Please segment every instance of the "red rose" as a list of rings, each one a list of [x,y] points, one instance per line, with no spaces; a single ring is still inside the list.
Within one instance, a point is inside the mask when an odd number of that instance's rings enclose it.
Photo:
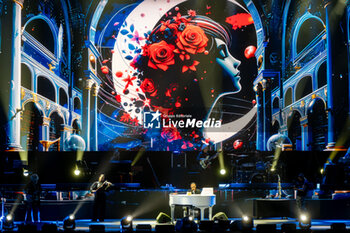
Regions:
[[[155,90],[154,84],[153,80],[146,78],[141,84],[140,88],[141,88],[144,93],[148,92],[149,93],[153,93]]]
[[[148,50],[148,55],[150,59],[149,58],[148,66],[154,69],[161,69],[165,72],[167,70],[169,65],[173,65],[175,63],[173,50],[175,49],[175,45],[168,44],[164,41],[163,41],[149,45]]]
[[[164,140],[165,138],[168,142],[172,142],[172,141],[181,139],[181,136],[179,132],[176,128],[163,128],[161,134],[161,136]]]
[[[208,39],[206,35],[205,34],[204,30],[197,26],[191,25],[187,25],[184,31],[178,33],[178,39],[176,44],[181,50],[185,50],[187,52],[191,54],[202,53],[205,51],[205,47],[207,46]]]

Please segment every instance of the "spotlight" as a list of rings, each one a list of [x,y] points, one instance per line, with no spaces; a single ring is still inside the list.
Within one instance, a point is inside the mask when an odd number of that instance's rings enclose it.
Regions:
[[[305,229],[309,229],[311,226],[311,219],[307,214],[303,213],[301,215],[300,213],[299,220],[299,227]]]
[[[249,232],[253,229],[254,225],[253,222],[253,218],[247,215],[243,215],[242,218],[242,224],[241,228],[242,226],[242,231],[245,232]]]
[[[74,175],[78,176],[82,173],[81,172],[77,167],[74,171]]]
[[[75,220],[75,216],[72,214],[68,216],[63,220],[63,226],[64,230],[74,230],[76,225]]]
[[[190,220],[188,221],[193,221],[194,219],[195,218],[191,215],[191,217],[190,215],[188,219]]]
[[[323,174],[324,173],[324,169],[322,169],[324,168],[320,169],[320,173]]]
[[[242,219],[244,222],[248,222],[249,221],[249,217],[245,215],[243,217],[242,215]]]
[[[3,216],[1,223],[2,221],[2,229],[7,230],[12,230],[14,227],[14,217],[10,214],[9,214],[4,218]]]
[[[10,214],[6,216],[6,221],[7,221],[9,222],[13,220],[12,214],[11,216]]]
[[[269,171],[273,172],[277,170],[275,168],[270,168],[272,169]]]
[[[133,217],[129,215],[130,216],[127,216],[121,219],[121,231],[124,232],[132,232],[133,230],[133,221],[132,223]]]
[[[226,171],[223,167],[221,170],[220,168],[220,173],[221,175],[225,175],[226,173]]]
[[[25,169],[23,172],[23,176],[27,177],[29,175],[29,171]]]

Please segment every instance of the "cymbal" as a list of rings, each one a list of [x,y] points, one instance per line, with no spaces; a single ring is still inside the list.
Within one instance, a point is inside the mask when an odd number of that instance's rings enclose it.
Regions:
[[[245,158],[249,156],[247,155],[242,154],[240,155],[234,155],[239,158]]]
[[[255,164],[253,163],[245,163],[241,165],[242,167],[247,168],[255,167]]]

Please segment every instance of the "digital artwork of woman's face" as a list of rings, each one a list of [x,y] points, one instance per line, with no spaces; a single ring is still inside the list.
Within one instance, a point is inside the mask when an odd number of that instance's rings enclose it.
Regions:
[[[241,85],[239,82],[241,78],[240,76],[240,72],[238,68],[241,63],[241,62],[233,57],[230,53],[227,46],[224,41],[220,40],[222,39],[215,38],[216,46],[219,52],[218,51],[219,56],[216,58],[216,62],[221,66],[224,71],[230,78],[232,80],[233,88],[232,92],[239,92],[241,89]]]

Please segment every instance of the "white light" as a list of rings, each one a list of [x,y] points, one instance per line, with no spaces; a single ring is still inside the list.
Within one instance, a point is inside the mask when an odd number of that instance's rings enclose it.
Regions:
[[[221,169],[220,172],[221,175],[225,175],[226,174],[226,170],[225,169]]]
[[[69,214],[69,219],[72,220],[76,219],[75,218],[75,217],[72,213],[70,216]]]
[[[194,217],[193,216],[189,216],[189,221],[193,221],[194,219]]]
[[[28,170],[24,170],[23,172],[23,176],[27,177],[29,174]]]
[[[7,221],[11,221],[13,219],[12,214],[11,216],[10,214],[6,216],[6,219]]]
[[[126,220],[129,222],[131,222],[133,218],[133,217],[129,215],[130,216],[127,216]]]
[[[81,171],[79,169],[75,169],[74,172],[75,175],[78,176],[80,175]]]
[[[301,214],[303,215],[300,215],[300,219],[302,222],[306,222],[308,219],[308,218],[305,214]]]
[[[249,221],[249,217],[248,216],[244,216],[242,218],[244,222],[245,220],[245,222]]]
[[[276,169],[275,168],[271,168],[271,172],[274,172]]]

